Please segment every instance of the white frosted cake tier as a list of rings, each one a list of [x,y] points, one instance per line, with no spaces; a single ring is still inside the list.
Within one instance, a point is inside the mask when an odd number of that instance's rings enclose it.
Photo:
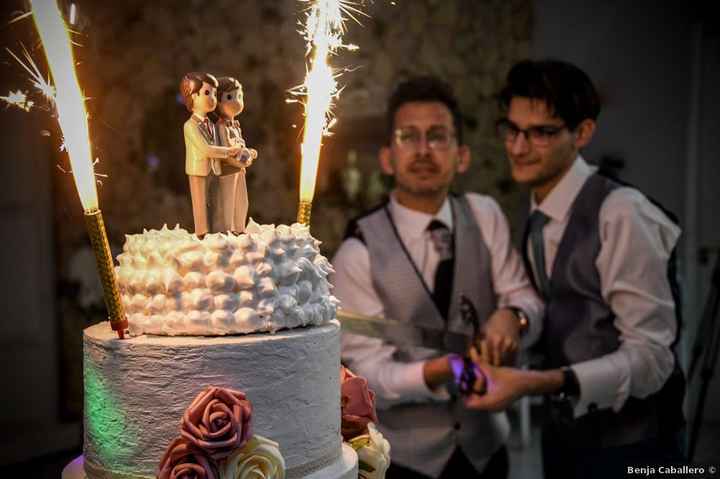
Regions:
[[[122,301],[128,316],[130,334],[136,336],[141,334],[207,336],[263,332],[325,323],[335,317],[337,300],[330,294],[331,285],[326,279],[332,268],[328,260],[318,252],[319,242],[311,237],[307,227],[299,224],[288,226],[259,225],[251,221],[244,234],[208,234],[202,240],[181,228],[145,231],[141,234],[127,235],[123,251],[117,258],[119,265],[116,272]]]
[[[199,392],[209,385],[231,388],[245,392],[253,407],[253,432],[278,442],[286,464],[288,478],[328,478],[351,477],[348,467],[348,452],[343,452],[340,431],[340,327],[336,319],[322,325],[264,334],[212,337],[175,337],[141,336],[119,341],[107,322],[86,328],[84,335],[85,431],[84,451],[85,471],[90,479],[102,478],[153,477],[164,450],[179,433],[180,421],[187,407]]]
[[[354,449],[344,442],[342,445],[342,453],[338,460],[319,470],[304,477],[304,479],[358,479],[358,456]],[[68,464],[63,470],[61,475],[61,479],[89,479],[84,469],[84,457],[80,456]],[[136,477],[144,477],[142,476],[133,476]]]

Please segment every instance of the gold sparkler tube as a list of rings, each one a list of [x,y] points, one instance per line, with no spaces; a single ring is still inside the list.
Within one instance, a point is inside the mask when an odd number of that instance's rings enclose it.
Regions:
[[[297,222],[301,224],[310,227],[310,221],[312,205],[312,202],[308,201],[300,200],[298,210],[297,218]]]
[[[119,338],[124,340],[124,333],[128,326],[128,321],[120,297],[119,291],[114,272],[114,266],[103,220],[101,210],[97,209],[85,210],[84,216],[87,229],[96,258],[97,265],[104,294],[105,303],[107,308],[112,329],[117,332]]]

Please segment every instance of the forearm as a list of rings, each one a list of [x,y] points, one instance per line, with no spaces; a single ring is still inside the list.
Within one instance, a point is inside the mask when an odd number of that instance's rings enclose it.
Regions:
[[[231,148],[223,146],[210,145],[202,136],[199,132],[192,129],[187,129],[185,133],[194,147],[199,153],[201,156],[209,158],[227,158],[230,156]]]
[[[540,395],[557,393],[564,386],[564,375],[562,369],[542,370],[521,370],[520,372],[524,390],[522,395]]]
[[[203,142],[203,144],[200,148],[202,155],[211,158],[226,159],[231,156],[231,148],[222,146],[216,146],[207,144]]]
[[[453,375],[448,356],[447,355],[427,360],[423,366],[423,378],[429,390],[435,391],[449,382],[453,379]]]
[[[438,385],[437,390],[433,390],[426,381],[424,372],[427,361],[416,361],[407,363],[396,361],[393,357],[395,347],[376,338],[370,338],[344,333],[342,342],[343,360],[352,371],[366,378],[370,388],[376,393],[379,408],[384,409],[397,404],[418,402],[430,399],[443,399],[444,391]]]

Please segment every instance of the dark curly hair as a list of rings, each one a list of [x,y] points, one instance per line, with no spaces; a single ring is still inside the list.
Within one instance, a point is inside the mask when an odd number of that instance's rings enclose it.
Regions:
[[[388,101],[386,115],[388,142],[393,137],[395,114],[404,104],[412,102],[439,102],[445,105],[451,113],[458,143],[463,145],[463,119],[458,102],[450,85],[437,77],[431,76],[417,76],[398,84]]]
[[[572,130],[576,128],[580,122],[586,119],[596,120],[599,115],[601,108],[600,98],[588,75],[575,65],[563,61],[552,59],[542,60],[524,60],[514,65],[508,73],[505,86],[499,94],[499,103],[502,111],[507,112],[513,97],[524,97],[545,102],[551,115],[562,119],[568,128]]]

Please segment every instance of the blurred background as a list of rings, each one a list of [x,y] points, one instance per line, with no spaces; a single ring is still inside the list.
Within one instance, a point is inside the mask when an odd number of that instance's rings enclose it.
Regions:
[[[412,74],[433,73],[452,83],[460,100],[473,157],[472,169],[457,182],[457,191],[471,190],[493,195],[507,212],[517,239],[528,204],[527,193],[513,185],[493,126],[498,114],[495,97],[511,64],[526,57],[554,57],[573,62],[589,73],[605,103],[594,142],[583,154],[588,160],[642,189],[677,214],[685,231],[679,253],[685,320],[679,354],[687,369],[710,288],[710,278],[720,247],[720,136],[716,130],[720,123],[720,25],[703,2],[524,0],[376,0],[363,8],[369,15],[360,26],[349,22],[346,40],[361,47],[357,53],[343,53],[332,62],[349,70],[339,80],[345,87],[335,110],[339,121],[323,150],[312,219],[313,234],[323,242],[323,252],[331,257],[341,240],[347,220],[381,201],[389,185],[377,169],[376,152],[383,142],[385,101],[396,82]],[[182,125],[189,115],[177,94],[181,75],[192,70],[237,77],[245,89],[245,111],[239,117],[247,143],[261,153],[247,175],[251,217],[261,223],[290,223],[296,219],[302,115],[301,106],[286,102],[287,90],[303,82],[305,45],[297,30],[303,4],[295,0],[174,0],[109,2],[61,1],[66,12],[75,4],[78,75],[86,96],[97,172],[102,174],[99,196],[112,248],[118,253],[127,234],[177,223],[192,231],[192,216],[184,165]],[[40,107],[28,112],[10,106],[0,108],[0,176],[6,184],[0,191],[0,269],[2,273],[0,355],[3,389],[0,413],[0,469],[11,478],[33,465],[32,477],[58,477],[62,466],[80,452],[82,441],[82,329],[105,318],[101,292],[80,206],[55,120]],[[24,44],[43,73],[47,70],[32,20],[10,21],[28,9],[23,1],[3,0],[0,12],[0,93],[31,88],[26,74],[4,48],[20,53]],[[699,463],[718,462],[720,445],[720,379],[711,380],[696,459]],[[515,441],[513,477],[541,477],[536,430]],[[700,381],[694,380],[687,403],[688,417],[694,417]],[[709,329],[700,334],[706,351],[710,351]]]

